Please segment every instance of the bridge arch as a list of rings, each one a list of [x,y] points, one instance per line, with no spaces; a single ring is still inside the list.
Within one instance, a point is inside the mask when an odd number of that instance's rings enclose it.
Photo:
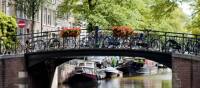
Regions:
[[[29,74],[29,77],[35,81],[30,84],[33,84],[34,88],[49,88],[51,84],[53,77],[55,68],[61,64],[65,62],[73,59],[78,56],[120,56],[137,57],[141,57],[146,58],[153,61],[158,62],[165,65],[170,68],[172,68],[172,57],[171,53],[165,53],[156,51],[142,50],[124,49],[107,49],[109,48],[102,49],[96,48],[98,49],[63,49],[59,50],[43,51],[34,52],[30,53],[26,53],[25,55],[27,70]],[[34,85],[39,85],[37,86]],[[43,84],[40,84],[41,83]]]
[[[53,59],[57,59],[66,57],[81,56],[120,56],[137,57],[143,57],[153,61],[158,62],[167,66],[170,68],[172,68],[172,64],[171,63],[172,59],[172,54],[170,53],[166,53],[155,51],[140,50],[124,49],[62,49],[64,50],[60,50],[44,51],[38,52],[28,53],[25,55],[27,62],[27,66],[29,67],[33,66],[41,61],[49,60]],[[69,59],[68,57],[65,61],[69,61],[70,60],[74,58]]]

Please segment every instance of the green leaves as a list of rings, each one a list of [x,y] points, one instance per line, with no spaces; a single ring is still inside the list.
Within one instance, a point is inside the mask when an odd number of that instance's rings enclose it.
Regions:
[[[16,4],[16,9],[21,11],[28,16],[32,17],[33,18],[32,16],[35,16],[36,14],[39,10],[41,6],[42,4],[43,6],[43,3],[47,0],[15,0]]]
[[[1,41],[0,42],[3,42],[7,47],[15,43],[16,38],[17,37],[12,35],[16,35],[16,32],[17,26],[15,18],[8,16],[7,17],[4,13],[0,12],[0,39]]]
[[[78,0],[64,0],[64,2],[60,5],[58,9],[60,13],[64,14],[69,13],[78,14],[79,18],[81,18],[94,26],[95,25],[99,26],[102,28],[110,28],[113,26],[120,26],[125,25],[130,26],[136,29],[147,28],[148,28],[165,31],[175,31],[179,32],[183,30],[185,21],[187,19],[183,12],[178,8],[178,4],[176,3],[181,2],[185,0],[82,0],[82,3]],[[77,4],[77,3],[81,3],[81,4]]]

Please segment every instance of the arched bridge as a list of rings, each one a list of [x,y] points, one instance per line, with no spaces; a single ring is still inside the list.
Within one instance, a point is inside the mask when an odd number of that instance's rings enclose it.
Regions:
[[[9,44],[13,47],[8,47],[4,41],[0,41],[1,45],[0,50],[1,54],[22,54],[26,53],[26,57],[28,60],[29,65],[27,66],[32,66],[33,61],[40,61],[47,60],[43,58],[60,58],[70,56],[113,56],[123,56],[144,57],[165,64],[171,68],[171,58],[171,53],[175,54],[198,55],[200,54],[200,35],[181,33],[166,32],[147,30],[141,30],[134,33],[130,36],[120,37],[115,36],[111,34],[105,33],[101,31],[99,32],[92,32],[86,35],[62,37],[58,35],[62,32],[59,30],[57,31],[52,31],[40,33],[35,33],[33,39],[30,34],[18,35],[16,37],[18,41],[13,44]]]
[[[200,76],[199,77],[200,67],[200,56],[199,58],[200,50],[200,35],[196,35],[181,33],[164,32],[158,31],[143,30],[135,33],[131,36],[125,37],[118,37],[111,35],[107,35],[101,32],[97,33],[93,33],[86,35],[81,35],[77,37],[59,37],[60,31],[53,31],[41,33],[35,33],[33,39],[30,34],[18,35],[16,36],[17,40],[15,43],[0,40],[0,55],[0,78],[2,79],[0,82],[0,87],[5,88],[16,88],[18,81],[15,79],[22,80],[19,82],[26,82],[30,88],[50,88],[51,83],[55,67],[66,61],[73,59],[73,56],[125,56],[140,57],[144,57],[151,60],[159,62],[168,66],[172,68],[173,74],[173,88],[200,88],[199,82]],[[18,78],[16,75],[23,71],[28,72],[28,77],[25,79]],[[6,57],[9,55],[17,55],[22,54],[23,56]],[[5,84],[9,82],[9,85]],[[51,34],[53,36],[48,36]],[[10,79],[12,80],[5,80]],[[3,37],[0,38],[3,39]]]

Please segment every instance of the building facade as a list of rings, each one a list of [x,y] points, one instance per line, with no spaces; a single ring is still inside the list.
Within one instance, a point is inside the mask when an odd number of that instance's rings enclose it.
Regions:
[[[42,6],[36,15],[35,18],[34,33],[41,32],[57,30],[57,19],[56,15],[57,11],[57,6],[63,1],[61,0],[47,0]],[[25,27],[21,28],[18,27],[18,34],[25,34],[30,32],[31,26],[32,24],[30,16],[26,16],[23,12],[15,9],[14,4],[15,4],[14,0],[0,0],[0,11],[6,14],[7,15],[11,16],[15,16],[17,20],[17,22],[22,21],[26,22],[25,23]],[[62,20],[64,20],[63,18]],[[59,20],[60,22],[60,19]]]
[[[75,27],[78,25],[74,25],[76,21],[76,20],[73,16],[73,15],[64,16],[61,18],[57,18],[57,9],[58,5],[62,3],[63,0],[47,0],[40,8],[40,9],[36,15],[35,17],[34,32],[35,33],[46,32],[47,34],[47,31],[52,31],[59,30],[63,27]],[[0,11],[4,12],[7,15],[11,16],[15,16],[17,20],[17,24],[19,21],[23,21],[25,22],[25,26],[22,28],[18,27],[17,32],[18,36],[20,34],[26,34],[30,33],[30,31],[32,23],[30,16],[26,16],[22,11],[18,10],[16,10],[14,6],[15,2],[14,1],[16,0],[0,0]],[[81,27],[81,29],[85,29],[86,27],[86,22],[82,21],[79,27]],[[82,30],[82,34],[86,34],[86,30]]]

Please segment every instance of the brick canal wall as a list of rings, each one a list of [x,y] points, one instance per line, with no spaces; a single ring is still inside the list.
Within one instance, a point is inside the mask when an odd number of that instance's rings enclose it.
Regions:
[[[11,55],[7,56],[0,56],[0,88],[28,88],[26,87],[27,85],[27,76],[26,72],[27,73],[25,69],[25,60],[23,55]]]
[[[200,57],[194,56],[185,55],[181,55],[175,54],[177,55],[173,55],[172,62],[172,75],[173,73],[172,78],[173,76],[172,80],[173,88],[200,88],[200,82],[199,84],[200,80]]]

